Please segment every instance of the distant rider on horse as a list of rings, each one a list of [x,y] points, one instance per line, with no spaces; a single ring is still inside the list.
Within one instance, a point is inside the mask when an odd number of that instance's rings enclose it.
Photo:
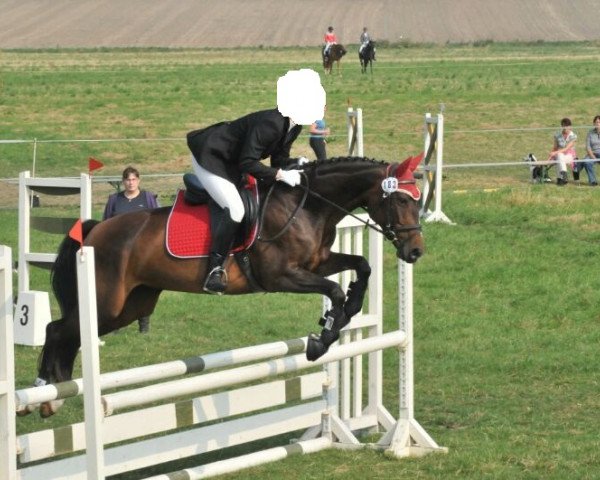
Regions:
[[[338,43],[338,40],[336,35],[334,32],[334,28],[331,26],[329,26],[326,33],[325,32],[324,39],[325,45],[323,51],[323,55],[324,57],[328,57],[331,46]]]
[[[245,211],[238,187],[243,174],[249,174],[255,177],[260,184],[267,185],[279,180],[293,187],[300,184],[300,172],[296,170],[283,170],[291,162],[289,158],[291,146],[302,129],[302,125],[309,125],[324,115],[325,93],[317,73],[308,69],[289,72],[277,81],[277,108],[251,113],[231,122],[223,122],[187,133],[187,144],[192,153],[192,167],[201,184],[220,209],[211,213],[211,247],[209,253],[208,274],[203,287],[206,292],[222,294],[227,286],[226,272],[223,266],[232,246],[237,229],[244,216]],[[270,156],[270,168],[260,161]]]
[[[367,27],[364,27],[362,32],[360,36],[360,40],[359,55],[361,54],[364,48],[368,45],[371,40],[370,36],[367,30]],[[375,48],[373,48],[373,60],[375,60]]]

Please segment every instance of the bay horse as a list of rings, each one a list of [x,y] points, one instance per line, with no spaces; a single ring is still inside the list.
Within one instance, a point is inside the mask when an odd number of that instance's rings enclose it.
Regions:
[[[367,260],[362,256],[331,252],[337,223],[350,212],[362,207],[373,221],[369,226],[376,228],[394,244],[397,257],[414,264],[422,255],[424,248],[417,201],[420,195],[413,173],[421,159],[421,155],[398,163],[390,163],[359,157],[345,157],[309,163],[301,168],[302,184],[293,188],[280,182],[259,189],[263,212],[259,238],[247,251],[254,281],[249,280],[232,256],[225,263],[229,280],[225,295],[246,294],[258,291],[268,292],[318,293],[331,299],[331,308],[320,321],[322,333],[310,335],[306,355],[309,360],[316,360],[338,339],[340,331],[361,309],[371,270]],[[176,259],[165,250],[165,237],[170,207],[126,213],[103,221],[89,220],[83,223],[84,245],[94,247],[99,336],[127,326],[139,317],[151,315],[162,290],[203,293],[202,285],[207,272],[207,258]],[[52,286],[63,317],[47,324],[45,344],[40,355],[37,385],[71,380],[74,362],[80,345],[76,274],[76,253],[81,245],[67,235],[61,243],[51,278]],[[337,283],[325,277],[346,270],[354,270],[357,276],[345,293]],[[40,405],[42,418],[54,414],[62,403],[60,399]],[[383,191],[390,181],[395,185],[391,190]]]
[[[363,74],[367,72],[367,67],[370,66],[370,71],[372,75],[372,63],[375,57],[375,42],[371,39],[360,52],[359,50],[359,59],[361,66],[361,70]]]
[[[325,55],[324,48],[322,51],[323,66],[325,70],[325,72],[331,74],[334,62],[337,62],[337,73],[340,74],[340,62],[342,58],[348,51],[340,44],[333,44],[329,50],[328,55]]]

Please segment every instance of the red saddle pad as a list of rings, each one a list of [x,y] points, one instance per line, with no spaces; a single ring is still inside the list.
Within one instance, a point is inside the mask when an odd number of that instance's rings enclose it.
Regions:
[[[208,205],[189,205],[184,198],[184,190],[179,190],[167,222],[166,245],[167,250],[172,256],[180,258],[191,258],[208,256],[211,244],[210,215]],[[234,253],[249,248],[256,238],[258,225],[254,224],[249,234],[242,244],[235,246],[231,253]],[[256,185],[252,185],[254,191],[257,196]]]

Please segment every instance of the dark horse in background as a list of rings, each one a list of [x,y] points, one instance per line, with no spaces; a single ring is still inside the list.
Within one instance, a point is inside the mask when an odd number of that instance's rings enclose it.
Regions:
[[[323,66],[326,72],[327,73],[331,74],[334,62],[337,62],[337,73],[340,74],[340,62],[342,58],[347,52],[343,45],[337,44],[331,45],[331,46],[327,55],[325,55],[324,47],[322,51]]]
[[[294,188],[275,182],[263,215],[261,238],[247,250],[255,283],[250,282],[232,256],[226,261],[229,281],[225,294],[248,294],[258,290],[252,286],[258,284],[264,292],[316,293],[327,296],[331,301],[331,308],[321,320],[322,333],[310,335],[306,355],[311,360],[317,359],[338,339],[340,331],[361,309],[371,270],[365,257],[330,251],[336,235],[336,225],[349,212],[362,207],[394,246],[398,257],[410,263],[416,262],[423,253],[423,240],[419,223],[419,208],[412,192],[417,191],[413,172],[423,155],[397,163],[387,163],[363,158],[345,157],[307,164],[302,171],[302,185]],[[152,314],[161,292],[165,290],[200,293],[207,270],[207,258],[180,259],[170,256],[164,247],[169,207],[123,214],[102,222],[90,220],[83,223],[84,244],[94,247],[99,336],[127,326],[140,317]],[[50,384],[70,380],[80,342],[75,261],[79,243],[67,236],[62,242],[52,274],[52,286],[61,309],[62,318],[48,323],[45,344],[40,355],[38,377]],[[326,277],[347,270],[354,270],[356,275],[347,292]],[[52,401],[40,405],[41,416],[47,417],[56,412],[62,401]],[[384,193],[383,180],[399,183],[392,193]],[[261,189],[259,195],[263,201],[268,192]]]
[[[367,72],[367,67],[370,66],[370,71],[372,75],[372,68],[373,62],[375,58],[375,42],[371,39],[366,46],[359,52],[359,58],[361,66],[361,70],[363,74]]]

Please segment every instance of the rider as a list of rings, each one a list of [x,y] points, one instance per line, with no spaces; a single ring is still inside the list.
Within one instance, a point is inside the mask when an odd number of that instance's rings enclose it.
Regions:
[[[362,32],[360,36],[360,42],[361,44],[359,48],[359,53],[363,52],[362,51],[369,42],[371,40],[369,34],[367,30],[367,27],[364,27]]]
[[[187,144],[192,153],[192,167],[200,182],[221,210],[211,213],[211,246],[209,254],[208,275],[203,287],[206,292],[222,294],[227,286],[227,278],[223,265],[229,253],[237,228],[244,217],[244,207],[236,186],[240,181],[242,174],[251,174],[260,183],[269,185],[275,181],[282,181],[293,187],[300,184],[300,171],[282,169],[288,163],[291,146],[304,125],[310,125],[315,119],[324,116],[325,95],[317,72],[307,69],[289,72],[277,82],[277,100],[278,108],[251,113],[236,120],[218,123],[203,129],[192,131],[187,134]],[[270,156],[271,168],[260,162]]]
[[[334,32],[334,28],[331,26],[329,26],[324,36],[325,48],[324,46],[323,53],[324,57],[327,57],[329,55],[329,51],[332,45],[337,44],[338,42],[336,34]]]
[[[360,40],[359,55],[361,54],[363,50],[368,44],[371,40],[370,36],[367,30],[367,27],[364,27],[362,32],[360,36]],[[373,60],[375,60],[375,49],[373,49]]]

